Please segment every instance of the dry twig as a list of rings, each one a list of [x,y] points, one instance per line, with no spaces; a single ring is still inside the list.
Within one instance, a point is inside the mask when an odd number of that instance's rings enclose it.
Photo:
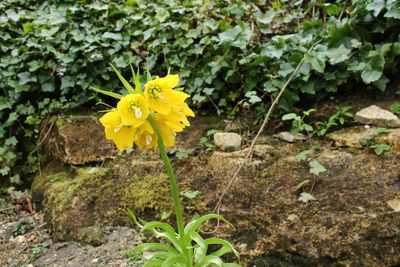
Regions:
[[[218,201],[214,208],[213,213],[219,213],[220,207],[223,199],[226,194],[238,176],[238,175],[243,168],[246,163],[248,159],[250,159],[254,149],[255,144],[257,140],[263,131],[267,124],[269,120],[271,114],[275,107],[278,103],[283,93],[287,87],[294,78],[297,73],[304,62],[304,56],[289,78],[280,90],[277,96],[272,103],[268,111],[260,128],[251,143],[250,148],[243,161],[238,168],[220,196]],[[318,41],[311,46],[307,53],[311,52],[313,49],[320,41]]]

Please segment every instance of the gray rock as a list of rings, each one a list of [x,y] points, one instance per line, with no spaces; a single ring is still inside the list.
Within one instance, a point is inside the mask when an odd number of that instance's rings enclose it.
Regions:
[[[385,127],[395,128],[400,127],[400,120],[397,116],[392,113],[377,106],[373,105],[370,106],[361,110],[356,113],[355,117],[357,121],[363,124],[370,124],[378,126]]]
[[[286,142],[293,143],[301,141],[305,141],[306,140],[306,136],[300,133],[294,134],[290,132],[281,132],[275,135],[274,136],[274,137]]]
[[[218,133],[214,134],[214,144],[219,148],[223,150],[236,150],[240,148],[242,140],[242,138],[239,134],[235,133],[228,132],[224,132],[222,133]]]

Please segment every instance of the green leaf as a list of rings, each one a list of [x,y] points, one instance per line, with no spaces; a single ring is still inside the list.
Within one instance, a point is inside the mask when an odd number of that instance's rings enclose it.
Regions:
[[[122,39],[122,38],[121,34],[114,33],[110,32],[106,32],[101,36],[105,39],[111,39],[117,41],[121,41]]]
[[[197,197],[200,193],[201,192],[197,190],[195,191],[190,191],[182,192],[182,195],[187,198],[189,199],[193,199]]]
[[[260,24],[267,25],[272,22],[272,21],[278,13],[274,10],[269,10],[265,13],[258,11],[254,13],[254,17],[255,17],[257,22]]]
[[[162,220],[166,220],[167,219],[171,216],[172,212],[173,211],[163,211],[162,213],[161,211],[161,216],[160,216]]]
[[[6,166],[0,169],[0,174],[3,176],[7,176],[5,175],[9,174],[10,170],[11,170],[9,166]]]
[[[8,102],[6,97],[0,96],[0,111],[6,109],[11,109],[11,104]]]
[[[17,138],[14,136],[11,137],[6,139],[4,143],[7,146],[16,146],[18,142]]]
[[[204,222],[209,220],[214,219],[220,220],[232,226],[223,216],[216,214],[209,214],[202,216],[191,221],[185,226],[185,230],[184,231],[186,235],[192,233],[190,232],[195,231],[199,229]]]
[[[143,253],[143,252],[150,251],[164,251],[172,253],[178,253],[178,251],[174,248],[166,244],[158,243],[144,243],[136,246],[134,248],[135,251]]]
[[[313,201],[317,200],[314,196],[308,193],[304,192],[303,191],[298,199],[300,201],[305,202],[303,203],[308,203],[309,201]]]
[[[388,151],[391,149],[391,146],[390,146],[386,144],[378,144],[376,145],[371,145],[370,148],[373,149],[375,154],[379,156]]]
[[[123,84],[124,86],[130,94],[134,94],[135,92],[135,90],[129,83],[121,74],[111,63],[110,65],[114,71],[117,75],[120,80]]]
[[[104,90],[98,89],[93,87],[89,87],[93,90],[99,93],[112,97],[117,99],[121,99],[123,96],[119,94]]]
[[[37,77],[36,76],[32,76],[30,72],[22,72],[17,75],[19,78],[19,84],[22,85],[26,84],[30,82],[35,82],[37,81]]]
[[[298,117],[298,115],[294,113],[288,113],[290,114],[285,114],[282,118],[282,120],[292,120]]]
[[[220,43],[232,43],[239,35],[242,31],[241,27],[240,26],[236,26],[223,32],[218,35]]]
[[[333,65],[343,62],[349,59],[351,51],[351,50],[347,48],[342,44],[339,47],[333,48],[328,49],[325,53],[326,56],[330,59],[329,63]]]
[[[373,129],[377,132],[375,133],[381,134],[388,133],[392,132],[388,129],[383,127],[377,127]]]
[[[400,113],[400,103],[398,102],[393,103],[390,107],[390,111],[395,114],[399,115]],[[0,111],[1,109],[1,103],[0,105]]]
[[[382,75],[378,80],[373,82],[373,83],[377,88],[383,92],[385,91],[387,85],[390,81],[387,77],[386,75],[382,74]]]
[[[308,63],[310,63],[314,70],[315,70],[320,73],[323,73],[325,68],[325,59],[322,55],[314,54],[307,53],[304,57],[304,61]]]
[[[302,151],[298,154],[295,157],[295,159],[299,161],[306,160],[308,156],[310,151],[308,150],[304,150]]]
[[[373,0],[366,6],[366,10],[371,11],[373,11],[374,16],[377,17],[381,11],[385,8],[385,0]]]
[[[341,8],[337,5],[329,3],[325,3],[324,5],[327,13],[330,17],[331,16],[339,15],[341,11]]]
[[[75,81],[73,77],[69,76],[65,76],[61,78],[61,85],[60,89],[64,91],[66,89],[74,87],[75,83]]]
[[[383,68],[384,68],[385,60],[382,54],[375,52],[373,53],[372,53],[368,62],[365,69],[362,71],[361,76],[362,80],[367,84],[376,81],[382,76]]]
[[[310,180],[308,179],[306,179],[304,180],[298,184],[296,185],[295,190],[296,191],[297,191],[302,188],[308,184],[309,184]]]
[[[26,22],[28,23],[25,23],[22,25],[24,33],[28,33],[32,31],[36,25],[37,24],[30,22]]]
[[[47,30],[48,29],[42,29],[41,34],[40,32],[40,36],[48,38],[48,37],[52,37],[59,29],[59,27],[54,27]]]
[[[219,257],[225,255],[223,254],[232,253],[237,257],[235,258],[240,259],[240,255],[239,254],[236,250],[232,244],[225,240],[220,238],[213,237],[206,239],[205,242],[208,245],[206,246],[213,245],[222,245],[222,249],[218,250],[211,254]],[[225,250],[220,250],[223,249]]]
[[[314,159],[315,160],[312,160],[309,164],[310,168],[309,172],[316,175],[320,175],[319,174],[327,171],[327,169],[318,161]]]

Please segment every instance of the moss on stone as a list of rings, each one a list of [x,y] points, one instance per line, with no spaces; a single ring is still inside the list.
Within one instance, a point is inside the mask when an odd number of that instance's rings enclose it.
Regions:
[[[132,208],[136,211],[143,211],[148,208],[153,209],[160,211],[167,210],[171,209],[172,207],[170,192],[167,176],[164,174],[157,174],[153,175],[147,175],[143,177],[136,176],[132,177],[131,181],[125,188],[122,193],[122,200],[121,202],[127,206]]]

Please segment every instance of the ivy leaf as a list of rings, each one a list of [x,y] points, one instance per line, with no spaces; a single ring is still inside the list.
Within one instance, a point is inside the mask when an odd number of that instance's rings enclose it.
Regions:
[[[13,136],[5,140],[5,145],[8,146],[16,146],[18,142],[15,136]]]
[[[63,91],[68,88],[70,88],[74,86],[75,84],[74,79],[70,76],[66,76],[62,77],[61,81],[61,85],[60,89]]]
[[[11,105],[7,99],[6,97],[0,96],[0,111],[6,109],[11,109]]]
[[[308,193],[304,192],[303,191],[298,199],[300,201],[305,202],[303,203],[308,203],[309,201],[313,201],[317,200],[314,196]]]
[[[110,32],[105,32],[102,36],[102,38],[107,39],[109,39],[117,41],[121,41],[122,39],[122,38],[121,34],[114,33]]]
[[[10,167],[8,166],[6,166],[0,169],[0,173],[2,176],[6,176],[10,171]]]
[[[383,92],[385,91],[387,85],[390,81],[387,77],[386,75],[382,74],[382,75],[378,80],[373,82],[373,83],[377,88]]]
[[[253,104],[256,103],[261,102],[262,100],[259,96],[258,98],[256,91],[250,91],[246,93],[245,96],[249,99],[249,103]]]
[[[220,44],[228,42],[232,42],[238,37],[242,30],[240,26],[236,26],[223,32],[218,35],[219,41],[220,39]]]
[[[364,70],[362,71],[361,76],[362,80],[367,84],[369,84],[378,80],[382,75],[383,70],[385,62],[383,55],[374,51],[376,53],[372,53],[372,55],[369,60]]]
[[[307,53],[304,57],[304,61],[308,63],[310,63],[314,70],[315,70],[320,73],[324,73],[325,65],[325,58],[318,54],[313,54]]]
[[[258,11],[254,13],[254,17],[255,17],[257,22],[260,24],[267,25],[272,22],[273,18],[274,19],[277,14],[278,13],[274,10],[269,10],[265,13],[260,12],[262,11]]]
[[[46,29],[42,29],[41,34],[40,32],[40,36],[45,37],[52,37],[59,29],[59,27],[52,27],[54,28]]]
[[[336,48],[327,49],[329,50],[325,51],[325,55],[330,59],[329,63],[333,65],[346,61],[348,59],[351,52],[351,50],[347,48],[343,45],[343,44]]]
[[[385,0],[373,0],[366,6],[366,10],[371,11],[373,11],[374,16],[377,17],[382,10],[385,6],[386,5]]]
[[[315,160],[312,160],[309,164],[310,168],[309,172],[316,175],[320,175],[319,174],[327,171],[327,169],[318,161],[314,159]]]
[[[389,10],[385,13],[384,17],[398,19],[400,19],[400,6],[396,6],[392,6],[390,10]],[[398,3],[396,4],[398,5]]]
[[[331,16],[339,15],[341,11],[341,8],[337,5],[329,3],[325,3],[324,5],[327,13],[330,17]]]
[[[36,82],[37,80],[36,76],[32,76],[30,72],[22,72],[17,75],[19,78],[19,84],[22,85],[26,84],[30,82]]]

